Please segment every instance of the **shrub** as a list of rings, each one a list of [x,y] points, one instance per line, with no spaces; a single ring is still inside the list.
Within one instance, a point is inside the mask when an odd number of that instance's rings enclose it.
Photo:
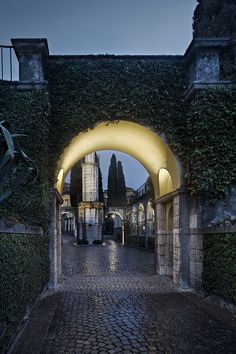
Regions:
[[[213,293],[218,295],[227,300],[231,301],[236,304],[236,261],[235,263],[236,255],[236,234],[209,234],[205,235],[204,234],[203,243],[204,258],[203,263],[203,287],[207,290]]]
[[[83,239],[82,240],[78,240],[77,243],[79,245],[88,245],[88,241]]]
[[[102,241],[100,240],[94,240],[93,243],[95,245],[101,245],[102,243]]]

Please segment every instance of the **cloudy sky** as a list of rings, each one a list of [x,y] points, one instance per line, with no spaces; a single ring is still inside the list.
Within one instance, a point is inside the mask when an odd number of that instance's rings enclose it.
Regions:
[[[10,44],[10,38],[48,38],[50,54],[146,54],[183,54],[192,39],[192,16],[197,0],[1,0],[0,13],[0,44]],[[117,154],[118,159],[122,160],[126,175],[127,185],[136,188],[146,180],[146,173],[137,162],[130,162],[130,158]],[[111,153],[106,152],[101,154],[104,185],[106,189],[106,173]]]

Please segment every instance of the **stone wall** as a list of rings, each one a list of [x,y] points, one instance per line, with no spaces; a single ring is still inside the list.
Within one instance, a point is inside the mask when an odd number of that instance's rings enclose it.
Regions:
[[[189,268],[190,274],[190,287],[197,289],[200,289],[202,285],[202,263],[203,259],[202,248],[202,235],[199,231],[200,218],[199,217],[198,201],[196,197],[190,197],[189,200],[189,252],[190,270]]]

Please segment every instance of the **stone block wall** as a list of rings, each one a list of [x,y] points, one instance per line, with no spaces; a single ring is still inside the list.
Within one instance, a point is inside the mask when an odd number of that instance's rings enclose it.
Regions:
[[[199,206],[197,198],[193,197],[190,197],[189,202],[189,260],[190,284],[189,284],[191,288],[200,289],[202,285],[202,264],[203,260],[202,241],[202,235],[199,229],[200,220],[199,215]]]

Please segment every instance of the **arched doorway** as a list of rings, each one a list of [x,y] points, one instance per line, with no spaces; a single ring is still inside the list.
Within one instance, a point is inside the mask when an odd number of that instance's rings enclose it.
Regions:
[[[125,243],[124,228],[124,219],[120,212],[113,210],[115,211],[109,211],[106,216],[109,218],[110,216],[113,220],[113,235],[115,240],[122,243],[123,244]]]
[[[71,234],[74,236],[75,236],[76,227],[75,226],[75,215],[73,214],[69,211],[62,211],[61,216],[61,229],[62,233],[66,233]]]
[[[142,125],[128,121],[121,120],[114,122],[104,122],[100,123],[88,131],[79,133],[76,137],[72,139],[66,149],[62,152],[56,172],[57,180],[55,188],[59,193],[62,191],[64,181],[67,174],[74,164],[86,155],[94,151],[105,150],[114,150],[123,152],[131,156],[140,162],[145,168],[149,174],[153,184],[155,199],[155,205],[157,212],[157,227],[155,235],[156,270],[158,274],[162,274],[166,275],[167,271],[163,261],[166,257],[163,253],[163,248],[166,247],[166,233],[163,232],[163,222],[165,222],[166,216],[165,204],[167,199],[174,202],[173,212],[176,222],[174,226],[173,232],[176,236],[174,240],[173,248],[182,251],[174,253],[177,254],[173,267],[173,279],[176,284],[181,285],[188,282],[188,266],[185,261],[185,267],[181,266],[184,254],[188,251],[186,242],[184,242],[181,233],[183,222],[187,227],[188,221],[185,215],[183,221],[180,216],[180,210],[183,206],[184,200],[179,193],[182,185],[180,164],[165,142],[154,132],[150,129]],[[60,233],[56,233],[55,237],[60,237]]]

